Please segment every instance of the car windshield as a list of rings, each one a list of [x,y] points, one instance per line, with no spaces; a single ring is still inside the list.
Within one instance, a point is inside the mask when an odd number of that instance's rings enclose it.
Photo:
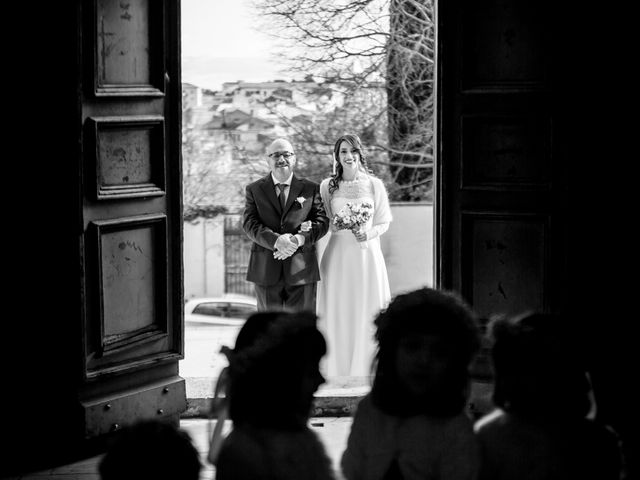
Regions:
[[[225,316],[225,311],[229,305],[227,303],[213,302],[208,302],[206,303],[202,303],[198,305],[193,309],[193,313],[196,314],[206,315],[213,316]]]
[[[239,318],[244,319],[248,318],[248,316],[257,311],[256,306],[247,304],[237,303],[231,303],[228,312],[228,316],[232,318]]]

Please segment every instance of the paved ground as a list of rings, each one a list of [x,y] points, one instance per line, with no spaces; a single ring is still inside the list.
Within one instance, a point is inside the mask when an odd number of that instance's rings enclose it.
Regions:
[[[232,348],[241,326],[222,326],[207,324],[185,323],[185,359],[179,362],[180,374],[186,381],[188,405],[187,411],[183,414],[183,418],[203,417],[208,414],[210,400],[213,396],[215,382],[222,368],[227,365],[226,357],[219,353],[222,346],[226,345]],[[338,417],[351,415],[359,399],[369,391],[371,379],[367,377],[340,377],[336,378],[328,378],[326,383],[317,391],[314,415],[319,416]],[[491,408],[491,395],[492,389],[490,384],[479,381],[472,382],[470,407],[474,416],[486,412]]]
[[[218,352],[223,345],[233,348],[237,334],[240,330],[240,326],[221,326],[191,323],[187,322],[185,326],[185,358],[179,362],[180,375],[184,377],[217,377],[220,371],[226,364],[226,358]]]
[[[215,421],[202,418],[208,411],[208,403],[213,394],[214,383],[220,371],[226,364],[226,358],[219,353],[221,345],[233,346],[240,327],[196,324],[188,323],[185,328],[185,358],[179,364],[180,374],[186,381],[189,408],[181,420],[181,427],[188,431],[202,457],[204,466],[201,480],[210,480],[215,478],[214,468],[205,461],[208,450],[208,442]],[[309,424],[318,434],[324,444],[337,472],[340,457],[345,447],[352,420],[350,415],[360,399],[369,389],[369,378],[361,377],[327,379],[327,383],[321,387],[316,397],[316,408]],[[97,466],[101,456],[92,458],[64,466],[15,478],[46,480],[99,480]],[[482,410],[487,408],[490,391],[488,384],[474,383],[472,387],[472,397]]]
[[[311,428],[316,431],[324,445],[332,461],[337,474],[337,478],[341,478],[338,473],[339,459],[346,446],[346,442],[351,424],[351,418],[346,417],[338,418],[325,418],[312,418],[310,422]],[[96,456],[79,462],[22,476],[5,478],[5,480],[24,480],[28,479],[37,480],[100,480],[97,469],[101,456]],[[207,463],[206,458],[208,451],[209,440],[211,432],[215,423],[204,419],[183,419],[180,426],[189,433],[201,456],[203,467],[201,474],[201,480],[213,480],[215,476],[215,470],[213,466]],[[37,432],[34,432],[34,438],[37,438]],[[229,430],[228,424],[225,430]]]
[[[185,358],[179,362],[180,375],[187,380],[187,398],[194,399],[212,398],[215,381],[221,371],[227,364],[226,358],[219,352],[223,345],[233,348],[237,334],[240,330],[240,326],[220,326],[207,324],[185,323]],[[321,386],[318,395],[323,396],[361,396],[369,390],[369,377],[339,377],[327,379],[327,383]]]
[[[339,474],[339,461],[343,451],[346,447],[346,443],[352,422],[351,418],[345,417],[337,418],[333,417],[311,418],[310,421],[311,428],[316,432],[323,443],[332,462],[337,475]],[[214,467],[206,463],[206,455],[208,451],[208,440],[210,437],[210,432],[214,424],[209,424],[208,421],[200,419],[187,419],[181,421],[181,427],[188,431],[201,454],[204,466],[201,479],[212,479],[216,476]]]

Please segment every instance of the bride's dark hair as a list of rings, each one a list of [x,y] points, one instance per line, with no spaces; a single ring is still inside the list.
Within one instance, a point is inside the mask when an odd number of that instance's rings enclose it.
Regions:
[[[339,183],[342,179],[343,173],[343,168],[339,160],[339,152],[341,143],[344,141],[348,142],[359,154],[361,166],[367,174],[372,174],[372,172],[368,166],[360,138],[355,134],[344,134],[338,138],[334,146],[333,153],[335,168],[335,172],[329,182],[329,193],[332,193],[339,188]]]

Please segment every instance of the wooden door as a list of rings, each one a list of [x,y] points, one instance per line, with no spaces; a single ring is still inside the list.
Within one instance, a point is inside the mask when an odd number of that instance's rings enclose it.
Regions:
[[[0,472],[22,473],[70,462],[102,452],[111,432],[142,418],[160,418],[177,423],[186,403],[184,380],[178,376],[178,362],[183,352],[182,230],[180,145],[181,116],[179,0],[79,0],[68,2],[21,3],[12,18],[28,19],[29,26],[13,42],[10,65],[15,85],[7,94],[8,137],[16,150],[4,173],[10,199],[4,202],[8,238],[13,245],[7,255],[5,274],[9,312],[2,327],[2,400],[4,450],[0,464]]]
[[[526,0],[451,0],[437,2],[436,198],[435,203],[436,285],[460,291],[483,317],[499,313],[510,314],[530,310],[562,313],[575,332],[575,344],[588,364],[597,402],[597,416],[620,434],[630,476],[638,470],[637,456],[639,436],[633,425],[638,416],[629,379],[637,377],[633,334],[636,291],[633,269],[637,248],[629,244],[636,240],[630,229],[637,217],[636,176],[627,174],[638,141],[632,128],[633,66],[632,29],[626,24],[634,18],[622,10]]]
[[[549,14],[537,1],[492,0],[488,2],[458,1],[438,3],[437,134],[437,172],[436,229],[437,285],[460,291],[483,318],[496,313],[514,314],[528,309],[546,311],[556,308],[560,301],[556,286],[562,284],[563,270],[560,254],[564,248],[560,198],[563,187],[561,164],[555,160],[552,107]]]
[[[83,185],[81,193],[83,234],[82,239],[83,343],[84,361],[79,399],[84,411],[84,435],[92,437],[108,433],[141,418],[177,417],[186,407],[184,380],[178,376],[178,362],[183,352],[182,303],[180,128],[179,22],[178,7],[174,1],[135,0],[131,1],[95,0],[83,3],[82,22],[82,74],[81,101],[82,145],[81,162]]]
[[[434,235],[437,287],[459,291],[478,313],[484,327],[490,317],[497,314],[516,314],[527,310],[556,311],[562,307],[565,271],[564,184],[562,161],[558,161],[554,130],[550,15],[537,0],[491,0],[487,2],[456,0],[437,2],[436,130],[436,186]],[[470,408],[477,417],[492,409],[492,375],[487,342],[474,364]]]

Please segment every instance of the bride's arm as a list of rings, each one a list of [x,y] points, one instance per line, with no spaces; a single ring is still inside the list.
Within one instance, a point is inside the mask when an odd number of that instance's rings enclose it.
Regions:
[[[373,239],[383,234],[387,231],[392,220],[392,216],[389,203],[387,191],[383,183],[380,179],[373,177],[372,180],[373,184],[375,209],[372,221],[373,225],[371,229],[367,231],[367,239]]]
[[[377,237],[382,235],[383,234],[387,231],[389,227],[389,223],[384,223],[382,224],[374,225],[366,232],[367,234],[367,240],[369,240]]]
[[[320,187],[320,192],[326,214],[329,220],[329,228],[331,232],[336,231],[335,226],[333,222],[333,217],[334,215],[331,206],[331,195],[329,192],[329,184],[330,178],[326,178],[321,182]]]

